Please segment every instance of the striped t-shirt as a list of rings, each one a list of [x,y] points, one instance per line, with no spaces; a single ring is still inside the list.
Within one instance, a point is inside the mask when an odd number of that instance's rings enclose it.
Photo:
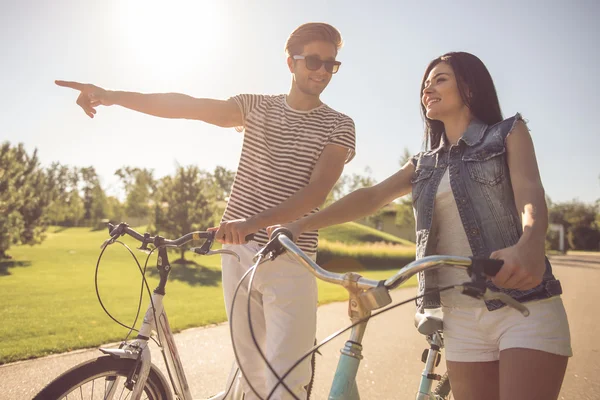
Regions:
[[[300,111],[292,109],[286,102],[286,95],[260,95],[244,94],[233,97],[243,114],[244,141],[239,164],[228,203],[222,221],[251,217],[280,204],[308,184],[315,166],[325,146],[332,144],[342,146],[348,149],[346,163],[351,160],[355,153],[355,128],[353,120],[349,117],[332,109],[324,104],[309,111]],[[318,231],[304,232],[296,241],[299,247],[306,252],[315,253],[317,249]],[[268,236],[265,229],[261,229],[255,236],[255,241],[262,245],[267,244]],[[316,213],[320,209],[316,208],[308,213]]]

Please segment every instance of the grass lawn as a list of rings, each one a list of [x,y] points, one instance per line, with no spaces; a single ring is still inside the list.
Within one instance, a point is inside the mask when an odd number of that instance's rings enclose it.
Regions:
[[[334,242],[338,241],[347,244],[361,244],[381,242],[408,246],[414,248],[415,244],[404,239],[377,230],[373,228],[362,225],[355,222],[351,222],[329,227],[319,230],[319,235],[320,239],[324,239],[329,242]]]
[[[86,228],[51,228],[45,241],[39,247],[19,246],[8,250],[13,259],[0,261],[0,292],[3,300],[0,304],[0,316],[3,322],[0,326],[0,364],[122,340],[128,331],[112,321],[102,310],[97,300],[94,285],[94,272],[101,244],[107,237],[106,230],[93,232]],[[186,257],[195,262],[188,264],[174,264],[165,301],[173,331],[226,321],[221,284],[220,256],[200,257],[188,253]],[[123,322],[131,325],[137,309],[141,281],[139,271],[126,249],[119,245],[112,245],[105,252],[98,277],[100,293],[107,309]],[[342,237],[350,243],[359,243],[370,236],[373,241],[398,242],[396,237],[383,235],[381,240],[376,240],[378,235],[355,223],[347,229],[328,230],[322,235],[329,238]],[[346,291],[338,286],[319,282],[320,304],[347,299]],[[148,280],[151,291],[156,287],[158,280],[155,271],[155,256],[149,264]],[[394,270],[378,271],[364,271],[365,276],[374,279],[383,279],[392,275]],[[126,239],[141,263],[146,255],[135,250],[134,243]],[[147,295],[145,294],[141,312],[147,308]],[[179,256],[173,252],[172,261]]]

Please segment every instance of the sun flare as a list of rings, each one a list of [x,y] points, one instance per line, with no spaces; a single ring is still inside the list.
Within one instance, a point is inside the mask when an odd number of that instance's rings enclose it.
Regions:
[[[224,15],[225,10],[221,2],[200,0],[160,2],[158,1],[128,0],[119,3],[120,7],[117,11],[117,18],[120,24],[120,31],[124,33],[123,45],[128,57],[135,58],[135,62],[152,68],[153,73],[160,74],[179,71],[183,68],[201,68],[202,61],[208,58],[213,59],[222,52],[227,39],[226,19]]]

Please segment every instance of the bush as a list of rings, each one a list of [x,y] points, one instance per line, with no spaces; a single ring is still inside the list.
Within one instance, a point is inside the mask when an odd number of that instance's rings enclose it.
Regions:
[[[381,269],[399,269],[415,259],[415,250],[414,246],[407,246],[380,242],[376,243],[351,245],[339,242],[332,242],[322,239],[320,241],[317,256],[317,263],[326,269],[333,272],[342,272]]]

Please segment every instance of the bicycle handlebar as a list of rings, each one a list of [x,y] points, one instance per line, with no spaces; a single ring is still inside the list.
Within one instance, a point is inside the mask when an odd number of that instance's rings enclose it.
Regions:
[[[474,281],[455,286],[461,289],[463,294],[486,300],[500,300],[509,306],[518,310],[525,316],[529,315],[528,308],[504,293],[489,291],[485,285],[486,276],[495,276],[503,265],[503,260],[490,259],[486,258],[450,256],[440,255],[428,256],[412,262],[402,268],[391,277],[385,280],[377,281],[365,278],[357,274],[339,274],[324,270],[310,258],[294,243],[291,232],[284,228],[278,228],[271,233],[271,239],[264,248],[257,253],[257,257],[264,257],[270,254],[272,259],[284,251],[288,252],[314,275],[321,280],[346,287],[351,286],[367,291],[382,287],[387,291],[391,291],[405,282],[414,275],[423,271],[443,267],[452,267],[465,270]]]
[[[147,232],[143,235],[131,228],[125,223],[121,223],[116,225],[109,223],[107,225],[111,238],[105,241],[102,246],[103,247],[114,242],[118,237],[126,234],[141,242],[140,250],[144,251],[148,250],[147,245],[152,244],[157,247],[161,246],[178,247],[182,246],[191,241],[206,239],[206,241],[201,247],[192,249],[196,254],[205,255],[209,253],[215,238],[216,231],[197,231],[188,233],[174,240],[164,238],[158,235],[152,237]],[[254,233],[246,236],[245,240],[250,242],[254,237]]]
[[[119,223],[116,227],[112,224],[108,223],[109,234],[113,239],[126,234],[141,242],[143,247],[146,244],[173,246],[179,247],[193,240],[200,240],[205,239],[214,240],[215,231],[197,231],[188,233],[174,240],[163,238],[159,236],[151,236],[147,233],[143,235],[131,228],[125,223]]]
[[[473,258],[454,256],[428,256],[412,262],[401,269],[393,276],[385,280],[379,281],[364,278],[360,277],[357,282],[358,288],[367,289],[383,285],[389,290],[393,290],[417,273],[430,269],[434,269],[443,265],[467,270],[470,276],[474,270],[481,271],[486,275],[494,277],[503,265],[503,260],[498,260],[483,258]],[[314,274],[318,278],[325,281],[336,284],[342,284],[347,280],[345,274],[339,274],[326,271],[300,250],[294,242],[291,232],[284,228],[277,228],[271,235],[272,239],[265,247],[266,252],[274,251],[276,257],[278,254],[278,247],[282,247],[291,254]]]

